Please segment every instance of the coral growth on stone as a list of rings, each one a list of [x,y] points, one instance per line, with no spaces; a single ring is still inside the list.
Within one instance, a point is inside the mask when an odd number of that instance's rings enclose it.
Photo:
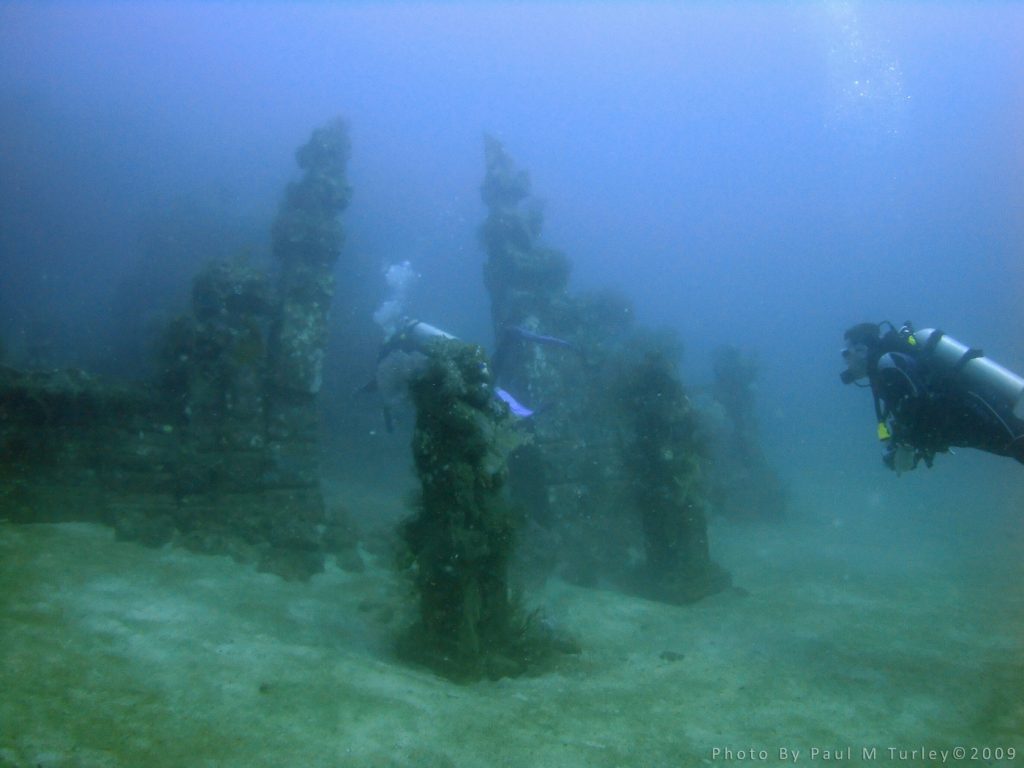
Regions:
[[[335,121],[316,131],[296,155],[304,176],[289,186],[273,229],[273,249],[280,268],[275,282],[265,273],[240,261],[212,263],[193,280],[192,313],[170,323],[161,339],[156,380],[136,385],[115,385],[75,371],[30,375],[11,371],[0,377],[0,454],[19,455],[10,492],[0,498],[18,520],[86,519],[112,523],[119,537],[158,547],[172,541],[201,552],[227,554],[288,578],[304,579],[323,569],[328,520],[320,488],[317,397],[326,340],[326,322],[333,292],[333,268],[344,239],[339,217],[350,196],[345,173],[350,148],[345,124]]]
[[[509,562],[519,520],[504,495],[508,455],[521,440],[506,405],[494,397],[487,360],[481,348],[454,340],[440,340],[432,344],[426,369],[409,385],[417,414],[412,451],[421,485],[421,496],[415,516],[405,524],[402,531],[419,599],[419,620],[402,641],[402,653],[456,679],[518,675],[536,668],[555,647],[509,595]]]
[[[713,359],[714,380],[711,393],[723,410],[727,423],[719,425],[719,429],[713,437],[718,457],[710,482],[715,509],[724,516],[735,519],[767,520],[780,518],[785,512],[786,493],[778,476],[768,463],[761,445],[756,412],[756,383],[758,368],[756,358],[733,346],[722,346],[715,351]]]
[[[691,602],[719,590],[728,584],[728,576],[710,559],[706,518],[705,452],[695,413],[670,360],[662,355],[651,353],[624,373],[617,386],[618,402],[622,424],[622,457],[635,507],[641,517],[646,557],[646,573],[641,588],[647,594],[673,602]]]

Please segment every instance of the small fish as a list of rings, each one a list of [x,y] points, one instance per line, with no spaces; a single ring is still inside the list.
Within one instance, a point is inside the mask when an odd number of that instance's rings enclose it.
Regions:
[[[567,348],[574,348],[574,345],[569,341],[553,336],[536,333],[520,326],[506,326],[505,333],[516,336],[524,340],[536,343]]]
[[[510,350],[516,342],[526,342],[575,350],[578,348],[569,341],[553,336],[536,333],[520,326],[509,325],[503,328],[498,338],[497,348],[493,357],[493,369],[498,377],[503,373],[510,354]]]
[[[520,403],[507,391],[499,387],[495,387],[494,392],[497,397],[508,405],[512,413],[519,418],[528,418],[534,415],[534,411]]]

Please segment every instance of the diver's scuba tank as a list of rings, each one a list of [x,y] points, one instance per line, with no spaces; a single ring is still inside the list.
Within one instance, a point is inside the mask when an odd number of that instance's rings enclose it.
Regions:
[[[928,328],[913,332],[912,336],[923,355],[936,363],[938,367],[958,374],[971,389],[1007,405],[1015,417],[1024,420],[1024,379],[986,357],[981,350],[973,349],[950,337],[940,330]]]
[[[409,321],[404,331],[412,339],[417,343],[421,345],[425,345],[430,342],[440,339],[453,340],[458,340],[456,337],[436,327],[420,321]]]

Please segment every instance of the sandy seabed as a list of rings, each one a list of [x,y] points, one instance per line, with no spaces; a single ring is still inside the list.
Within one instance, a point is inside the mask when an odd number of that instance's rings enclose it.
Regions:
[[[115,542],[111,529],[87,524],[0,526],[0,766],[309,766],[437,766],[594,767],[776,764],[797,764],[1024,765],[1024,569],[1016,542],[1001,552],[964,542],[933,540],[919,530],[885,531],[828,517],[777,526],[713,524],[715,558],[731,572],[737,587],[688,607],[659,604],[605,589],[586,589],[554,579],[528,597],[584,649],[544,676],[459,686],[395,660],[391,645],[407,614],[408,597],[384,558],[362,551],[363,572],[342,571],[333,563],[310,583],[290,583],[222,558]],[[950,750],[968,750],[959,762]]]

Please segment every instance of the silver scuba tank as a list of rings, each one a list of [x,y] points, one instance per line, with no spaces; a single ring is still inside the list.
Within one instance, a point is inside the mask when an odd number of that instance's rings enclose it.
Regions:
[[[415,341],[418,345],[424,345],[432,341],[440,339],[457,340],[456,337],[436,327],[420,321],[415,321],[410,325],[406,331]]]
[[[1007,405],[1016,418],[1024,419],[1024,379],[988,358],[979,350],[972,349],[937,329],[927,328],[912,333],[919,347],[941,367],[958,372],[968,386],[979,393],[994,398]]]

